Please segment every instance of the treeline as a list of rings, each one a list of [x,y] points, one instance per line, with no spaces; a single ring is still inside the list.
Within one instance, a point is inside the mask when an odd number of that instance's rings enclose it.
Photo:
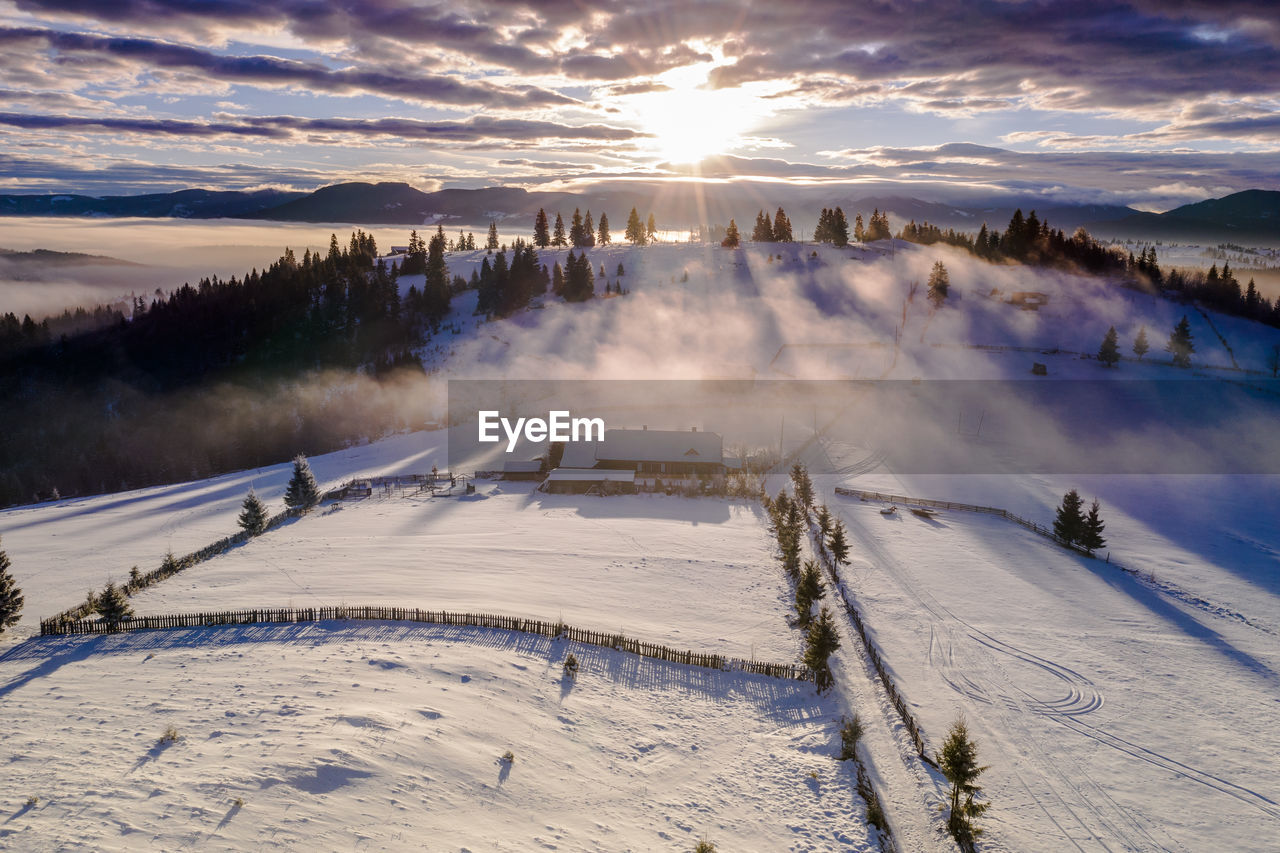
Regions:
[[[537,248],[562,248],[571,246],[577,249],[584,249],[610,245],[613,241],[607,214],[602,213],[597,227],[588,208],[585,215],[576,207],[567,232],[562,215],[558,211],[555,216],[554,225],[550,224],[546,211],[541,207],[535,217],[533,236],[533,246]],[[657,227],[653,212],[649,214],[647,223],[643,222],[634,206],[630,212],[625,230],[625,238],[634,245],[645,245],[655,240]],[[491,223],[490,249],[496,249],[496,224]]]
[[[427,248],[425,287],[400,299],[395,268],[380,259],[372,236],[356,230],[344,248],[333,235],[327,254],[306,252],[300,260],[289,250],[266,270],[231,279],[206,278],[150,300],[136,299],[129,313],[89,314],[108,323],[54,336],[55,323],[19,323],[16,339],[9,317],[0,322],[6,344],[0,351],[0,409],[5,415],[0,446],[0,504],[139,487],[278,462],[299,452],[326,452],[357,438],[372,438],[420,422],[422,407],[400,393],[379,393],[378,386],[404,373],[421,378],[423,369],[413,354],[448,311],[451,290],[440,231]]]
[[[1173,269],[1159,281],[1159,286],[1169,294],[1196,300],[1218,311],[1255,320],[1276,327],[1280,327],[1280,294],[1273,302],[1258,292],[1255,281],[1251,278],[1243,288],[1228,263],[1224,263],[1221,271],[1214,265],[1205,273]]]
[[[91,309],[80,307],[65,310],[62,314],[44,318],[38,323],[28,314],[20,320],[12,311],[0,316],[0,358],[21,351],[43,346],[64,336],[70,336],[119,323],[127,317],[128,305],[122,303],[110,305],[99,305]]]
[[[1143,247],[1137,255],[1097,241],[1083,228],[1079,228],[1069,237],[1061,230],[1052,228],[1033,211],[1025,217],[1020,209],[1015,211],[1005,231],[989,230],[985,222],[976,235],[949,229],[943,230],[927,222],[919,224],[912,220],[899,231],[898,238],[925,245],[940,243],[964,249],[981,258],[995,262],[1010,261],[1121,276],[1133,285],[1174,298],[1195,300],[1215,310],[1280,327],[1280,296],[1273,302],[1261,294],[1252,279],[1243,287],[1226,262],[1220,272],[1215,264],[1206,272],[1171,269],[1167,273],[1161,269],[1154,246]]]
[[[1124,272],[1136,267],[1136,261],[1117,250],[1097,241],[1082,227],[1069,236],[1038,217],[1034,211],[1025,216],[1020,208],[1012,216],[1004,232],[992,229],[984,222],[976,235],[947,228],[943,230],[927,222],[917,224],[913,219],[900,230],[897,238],[924,245],[940,243],[964,249],[981,258],[992,261],[1012,261],[1025,264],[1080,269],[1095,273]],[[1149,261],[1155,265],[1154,251]]]

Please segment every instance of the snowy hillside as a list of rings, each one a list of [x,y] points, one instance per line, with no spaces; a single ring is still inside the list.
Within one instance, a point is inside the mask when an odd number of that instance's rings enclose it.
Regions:
[[[0,736],[11,772],[9,815],[0,835],[14,849],[58,849],[68,837],[89,849],[280,847],[442,849],[688,850],[704,835],[724,850],[876,850],[849,766],[835,761],[840,717],[857,712],[868,727],[862,750],[902,852],[955,849],[939,833],[946,781],[917,756],[843,615],[834,691],[819,697],[811,684],[668,665],[594,647],[574,647],[584,666],[576,683],[561,678],[565,642],[493,631],[377,623],[242,627],[95,637],[33,638],[39,620],[83,600],[86,592],[230,534],[250,486],[278,512],[291,467],[286,463],[204,481],[0,510],[0,536],[28,602],[21,623],[0,644],[0,708],[26,722]],[[1032,412],[953,413],[921,426],[832,398],[788,412],[715,405],[705,421],[675,404],[661,416],[727,433],[747,423],[812,469],[823,498],[848,527],[853,552],[843,578],[932,752],[958,714],[970,722],[992,801],[981,851],[1270,849],[1279,829],[1280,568],[1274,530],[1277,477],[1031,473],[1011,422]],[[1027,378],[1033,360],[1057,378],[1246,380],[1265,417],[1270,393],[1256,371],[1280,332],[1086,279],[897,243],[855,247],[749,246],[737,252],[687,244],[589,250],[601,297],[606,279],[631,293],[572,305],[548,295],[509,319],[475,317],[476,293],[464,292],[422,354],[431,374],[399,391],[443,396],[444,378]],[[476,494],[441,497],[390,491],[328,505],[134,595],[138,614],[341,603],[484,611],[554,620],[680,647],[789,663],[802,655],[790,590],[762,509],[751,500],[643,495],[604,498],[544,495],[528,483],[478,481]],[[1003,519],[954,511],[926,519],[833,493],[836,485],[997,506],[1046,524],[1066,488],[1103,501],[1109,544],[1099,560],[1081,557]],[[400,435],[311,459],[322,487],[364,476],[448,467],[445,430]],[[1150,425],[1149,446],[1121,445],[1153,466],[1197,451],[1200,428],[1270,464],[1269,428],[1237,410],[1191,410],[1184,421]],[[929,443],[981,460],[987,473],[945,477],[904,456]],[[1146,327],[1153,351],[1107,371],[1091,356],[1114,323],[1125,355],[1138,328]],[[1172,368],[1162,342],[1184,313],[1196,339],[1195,370]],[[1097,412],[1069,408],[1046,417],[1046,428],[1092,441]],[[950,269],[953,295],[936,312],[917,288],[940,257]],[[1021,310],[1004,299],[1027,290],[1049,295],[1040,311]],[[451,253],[450,272],[468,277],[485,252]],[[628,425],[646,424],[643,398],[625,410]],[[886,435],[906,453],[872,446]],[[158,742],[171,724],[179,740]]]
[[[1186,378],[1185,372],[1170,369],[1163,347],[1175,323],[1186,314],[1196,346],[1195,366],[1226,369],[1235,366],[1264,372],[1266,351],[1280,340],[1280,330],[1186,305],[1120,288],[1114,281],[1019,265],[993,265],[947,247],[887,241],[839,249],[809,244],[746,244],[738,251],[698,244],[664,244],[642,248],[615,246],[585,250],[596,272],[596,294],[603,297],[606,283],[631,290],[625,296],[569,305],[549,295],[538,299],[537,308],[494,323],[477,325],[473,290],[455,298],[447,330],[426,346],[428,360],[454,377],[556,378],[1019,378],[1028,375],[1032,361],[1048,361],[1051,377],[1094,378],[1102,366],[1078,354],[1095,355],[1109,326],[1118,328],[1121,354],[1130,359],[1133,339],[1144,326],[1152,347],[1143,364],[1124,363],[1125,378]],[[941,310],[933,311],[923,288],[934,262],[942,259],[950,272],[951,296]],[[483,250],[448,254],[449,273],[469,278],[487,256]],[[1035,311],[1008,303],[1014,293],[1045,293],[1049,304]],[[541,264],[564,263],[568,250],[539,250]],[[1023,347],[1060,353],[990,352],[975,347]],[[401,278],[401,291],[422,283],[423,276]]]

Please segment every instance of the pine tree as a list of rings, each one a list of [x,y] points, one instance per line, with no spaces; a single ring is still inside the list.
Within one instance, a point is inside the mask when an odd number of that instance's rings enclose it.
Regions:
[[[572,218],[569,233],[569,241],[574,248],[581,248],[585,247],[584,225],[582,217],[579,209],[575,208]]]
[[[243,510],[238,519],[239,526],[251,536],[256,536],[265,532],[268,520],[268,513],[266,507],[251,487],[242,505]]]
[[[108,583],[104,590],[96,599],[96,609],[102,620],[110,624],[117,624],[132,617],[133,613],[124,592],[113,583]]]
[[[721,244],[725,248],[738,248],[740,244],[740,235],[735,222],[732,218],[726,230],[726,235]]]
[[[305,456],[300,453],[293,461],[294,466],[292,476],[287,488],[284,499],[286,506],[292,509],[308,509],[317,505],[320,501],[319,488]]]
[[[644,226],[638,214],[637,210],[633,207],[630,212],[628,219],[625,233],[626,239],[630,241],[633,245],[645,245],[646,239]]]
[[[1258,317],[1262,300],[1258,292],[1254,279],[1250,278],[1244,296],[1244,304],[1245,316],[1253,318]]]
[[[800,624],[806,626],[810,623],[812,616],[812,605],[826,595],[817,563],[812,560],[806,560],[802,569],[795,593],[797,613],[799,617]]]
[[[829,511],[828,507],[824,504],[819,509],[817,516],[817,520],[822,544],[826,542],[829,536],[832,526],[834,520]]]
[[[977,744],[969,738],[964,718],[960,718],[953,723],[941,751],[936,757],[937,766],[951,785],[948,830],[963,849],[969,849],[982,831],[972,824],[973,819],[980,816],[989,808],[990,803],[976,803],[974,798],[982,793],[982,788],[976,784],[976,779],[989,768],[979,766],[977,762]]]
[[[1145,330],[1145,326],[1141,326],[1134,341],[1132,349],[1133,353],[1141,360],[1149,350],[1149,345]]]
[[[1109,368],[1114,366],[1120,359],[1118,344],[1118,336],[1115,327],[1111,326],[1106,334],[1098,352],[1097,359]]]
[[[547,248],[550,244],[550,236],[548,220],[544,209],[540,208],[535,218],[534,235],[534,244],[539,248]]]
[[[4,551],[0,549],[0,635],[9,627],[18,622],[24,602],[24,598],[11,573],[11,561]]]
[[[793,237],[791,224],[782,207],[778,207],[772,226],[772,239],[776,242],[793,242]]]
[[[1271,347],[1266,356],[1266,366],[1271,371],[1273,378],[1280,374],[1280,344],[1276,344]],[[1277,303],[1280,304],[1280,299]]]
[[[815,683],[819,691],[824,691],[833,684],[833,678],[828,661],[830,655],[840,648],[839,635],[830,609],[822,605],[818,618],[810,622],[806,638],[806,647],[803,659],[804,664],[815,672]]]
[[[558,248],[562,248],[568,245],[564,222],[561,214],[557,212],[555,220],[551,245]]]
[[[848,564],[849,547],[843,522],[837,518],[828,538],[827,546],[837,567],[842,564]]]
[[[552,278],[552,293],[558,296],[563,296],[565,281],[564,272],[561,265],[558,261],[553,265]]]
[[[949,290],[949,274],[944,264],[939,260],[934,263],[928,282],[928,298],[935,308],[940,308],[947,298]]]
[[[1085,531],[1085,517],[1082,510],[1083,503],[1077,491],[1073,489],[1064,495],[1062,502],[1057,509],[1053,529],[1056,536],[1068,544],[1074,544],[1080,541]]]
[[[752,242],[773,242],[773,232],[772,223],[761,208],[758,213],[752,236]]]
[[[831,211],[825,207],[821,209],[813,235],[814,241],[819,243],[830,242],[831,238]]]
[[[854,233],[854,239],[859,242],[863,242],[866,240],[866,236],[864,222],[861,213],[857,213],[855,216]]]
[[[446,241],[442,226],[438,226],[437,234],[432,237],[428,247],[423,294],[423,307],[428,318],[434,322],[444,317],[448,310],[451,297],[448,268],[444,256]]]
[[[597,242],[599,246],[608,246],[611,242],[611,238],[607,214],[602,212],[600,218],[598,227]]]
[[[596,239],[595,228],[592,216],[589,208],[585,214],[583,222],[583,245],[588,248],[593,248],[596,244]]]
[[[1175,327],[1165,348],[1166,351],[1172,354],[1173,365],[1186,368],[1191,366],[1191,354],[1195,352],[1193,340],[1188,319],[1185,314]]]
[[[836,247],[845,247],[849,241],[849,225],[845,213],[838,205],[831,213],[829,225],[829,232],[830,240]]]
[[[1102,535],[1105,525],[1100,516],[1100,502],[1094,498],[1089,512],[1084,521],[1079,544],[1088,551],[1092,552],[1103,547],[1107,541]]]
[[[657,237],[656,230],[656,221],[653,213],[651,212],[648,217],[646,227],[645,234],[647,242],[655,242]]]
[[[797,462],[791,470],[790,475],[795,491],[797,502],[806,510],[812,509],[814,501],[814,492],[812,482],[805,467]]]
[[[489,225],[486,249],[491,251],[499,249],[499,241],[496,222],[491,220]]]

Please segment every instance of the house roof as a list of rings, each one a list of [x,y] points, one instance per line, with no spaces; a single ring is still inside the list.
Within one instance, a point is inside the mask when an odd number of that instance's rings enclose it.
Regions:
[[[541,471],[543,466],[542,460],[538,459],[532,460],[509,460],[504,463],[504,471],[510,473],[536,473]]]
[[[563,467],[592,468],[599,462],[620,461],[653,462],[700,462],[723,464],[723,439],[718,433],[699,431],[611,429],[605,431],[604,441],[568,443],[562,461]]]
[[[585,468],[556,468],[547,475],[547,481],[592,482],[601,482],[605,481],[629,483],[634,482],[635,471]]]

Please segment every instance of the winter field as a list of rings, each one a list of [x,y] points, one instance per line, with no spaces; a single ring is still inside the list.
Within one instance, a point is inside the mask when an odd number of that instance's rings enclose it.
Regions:
[[[1268,850],[1280,819],[1280,776],[1270,758],[1280,747],[1280,651],[1275,614],[1280,611],[1273,551],[1258,541],[1204,556],[1188,551],[1195,546],[1148,531],[1140,545],[1117,547],[1111,553],[1140,573],[1132,576],[1103,561],[1075,555],[1006,520],[952,510],[924,520],[905,511],[883,516],[886,505],[828,493],[828,502],[849,527],[853,556],[843,576],[934,749],[954,716],[963,713],[990,769],[984,780],[994,801],[1008,804],[990,811],[985,850],[1202,850]],[[1119,544],[1157,508],[1116,510],[1109,530]],[[1001,478],[971,478],[966,499],[997,505]],[[858,487],[930,496],[884,474],[859,480]],[[1053,514],[1043,505],[1034,516],[1047,523]],[[1251,497],[1276,493],[1274,480]]]
[[[0,511],[0,536],[26,598],[25,618],[0,646],[0,708],[25,722],[1,735],[10,774],[0,833],[13,850],[210,848],[688,850],[704,835],[726,850],[874,850],[849,768],[835,761],[839,717],[857,711],[868,725],[863,751],[903,851],[956,849],[939,835],[944,782],[914,755],[846,620],[833,692],[819,697],[808,684],[659,664],[601,649],[575,648],[584,670],[572,684],[561,677],[564,644],[494,631],[360,623],[193,630],[106,637],[34,638],[39,619],[82,601],[86,592],[229,534],[250,485],[277,512],[291,467],[285,463],[202,481]],[[807,411],[788,427],[787,450],[801,449],[830,507],[848,525],[853,553],[843,577],[934,751],[959,713],[977,739],[991,806],[981,851],[1271,850],[1280,830],[1280,550],[1274,530],[1277,478],[1029,474],[996,465],[990,475],[936,476],[892,471],[838,420],[814,443]],[[731,252],[690,245],[590,250],[594,269],[632,293],[571,306],[546,296],[535,309],[489,324],[472,315],[475,293],[457,296],[445,329],[426,347],[423,393],[440,394],[443,378],[1024,378],[1035,360],[1054,378],[1189,378],[1255,383],[1277,331],[1065,274],[977,263],[954,252],[896,244],[840,249],[792,246]],[[487,611],[549,619],[691,649],[790,663],[801,653],[788,587],[758,504],[717,498],[545,496],[523,483],[480,483],[476,496],[439,498],[394,494],[330,505],[135,595],[137,613],[345,603]],[[1066,488],[1102,499],[1114,565],[1077,556],[1003,519],[947,511],[930,521],[833,493],[836,485],[1002,507],[1045,524]],[[443,431],[404,434],[311,459],[323,487],[360,475],[421,472],[448,464]],[[1090,356],[1114,323],[1124,356],[1140,326],[1151,336],[1152,353],[1108,371]],[[1192,372],[1171,368],[1162,341],[1186,313],[1198,347]],[[924,281],[937,257],[949,265],[954,301],[938,313],[909,282]],[[1034,313],[1001,301],[1016,291],[1048,292],[1050,305]],[[994,419],[974,451],[1012,459]],[[485,254],[451,253],[450,271],[467,277]],[[157,742],[171,724],[180,739]]]

